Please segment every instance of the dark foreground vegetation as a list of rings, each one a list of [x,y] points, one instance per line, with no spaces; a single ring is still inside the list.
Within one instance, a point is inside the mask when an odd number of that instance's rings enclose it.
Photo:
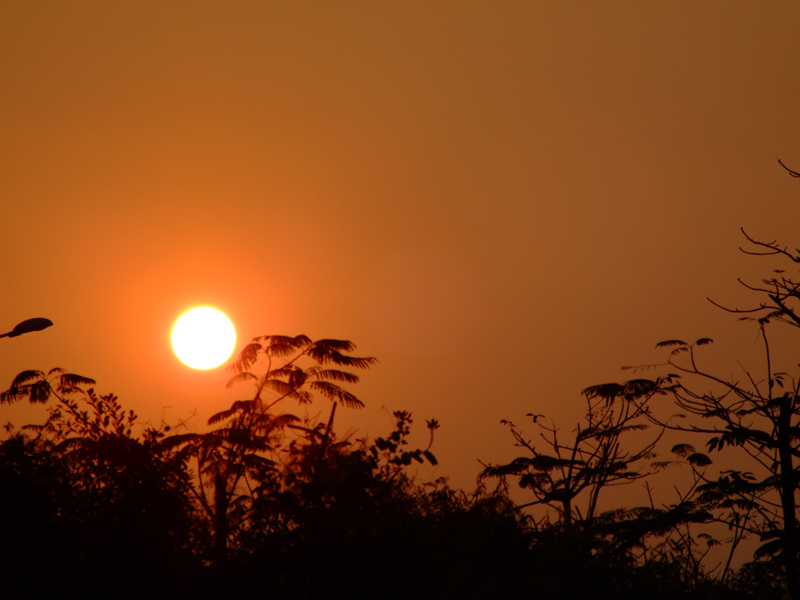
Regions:
[[[41,424],[7,428],[0,444],[0,580],[4,598],[212,598],[257,596],[296,599],[339,598],[746,599],[800,599],[797,505],[800,411],[798,374],[778,371],[778,364],[797,366],[798,356],[775,357],[767,336],[773,326],[800,327],[800,284],[780,269],[757,285],[745,283],[761,299],[748,308],[724,308],[752,321],[764,343],[764,365],[733,380],[704,369],[702,356],[711,339],[663,341],[664,363],[637,367],[652,377],[594,386],[584,391],[587,407],[585,422],[570,432],[561,430],[541,415],[529,415],[531,432],[506,421],[520,456],[506,464],[485,465],[474,493],[451,489],[446,481],[420,482],[409,476],[409,464],[436,461],[432,448],[437,421],[427,421],[431,441],[424,449],[408,446],[412,415],[397,411],[394,430],[375,440],[340,440],[335,433],[335,411],[363,405],[347,387],[359,381],[354,371],[372,366],[374,358],[353,356],[351,342],[280,336],[256,337],[233,363],[231,384],[254,385],[254,394],[209,419],[210,431],[196,434],[181,427],[141,428],[115,396],[96,393],[93,380],[59,370],[20,372],[0,401],[42,403],[46,416]],[[606,489],[616,485],[645,485],[667,467],[683,468],[690,482],[671,502],[651,496],[647,505],[602,509]],[[800,251],[749,238],[746,252],[800,262]],[[321,423],[294,416],[301,404],[329,407]],[[507,494],[511,484],[520,487],[530,500],[516,505]],[[716,469],[717,454],[732,457],[737,469]],[[687,438],[662,451],[665,432]],[[743,540],[757,540],[756,549],[741,557]]]
[[[471,494],[451,489],[442,481],[420,485],[403,472],[409,461],[435,459],[429,450],[409,450],[405,444],[411,422],[408,413],[396,412],[396,430],[371,442],[340,443],[323,426],[293,425],[292,419],[267,417],[265,424],[242,408],[224,427],[204,436],[151,430],[134,436],[135,418],[112,397],[78,391],[85,380],[57,372],[48,375],[31,372],[19,379],[17,389],[57,404],[44,427],[9,432],[0,445],[0,580],[9,597],[98,598],[218,597],[245,594],[285,598],[745,598],[747,589],[764,590],[739,576],[723,583],[707,576],[678,551],[656,553],[644,560],[632,548],[660,525],[642,523],[641,531],[625,533],[625,543],[613,542],[613,532],[599,524],[532,522],[499,490],[482,488]],[[770,579],[772,563],[763,562],[750,577]]]

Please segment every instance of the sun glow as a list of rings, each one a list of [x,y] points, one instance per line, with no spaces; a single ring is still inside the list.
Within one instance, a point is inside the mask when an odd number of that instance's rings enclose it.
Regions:
[[[228,318],[218,310],[207,307],[200,307],[191,310],[182,315],[175,324],[172,331],[172,346],[179,359],[187,365],[196,369],[209,369],[219,366],[230,356],[234,348],[236,339],[234,327]]]

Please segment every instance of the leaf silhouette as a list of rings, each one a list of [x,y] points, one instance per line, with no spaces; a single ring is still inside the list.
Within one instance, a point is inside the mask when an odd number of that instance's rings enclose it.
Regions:
[[[657,343],[655,347],[658,348],[676,346],[687,346],[686,342],[679,340],[668,340]]]
[[[687,459],[690,464],[701,467],[705,467],[713,463],[707,455],[700,453],[696,453],[696,452],[688,455]]]
[[[691,454],[695,452],[695,448],[690,444],[683,443],[672,446],[671,452],[682,458],[687,458]]]

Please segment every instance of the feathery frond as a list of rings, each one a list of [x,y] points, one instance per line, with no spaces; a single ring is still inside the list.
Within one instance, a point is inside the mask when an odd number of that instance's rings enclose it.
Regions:
[[[314,381],[309,384],[309,387],[317,391],[330,400],[337,401],[350,408],[361,408],[365,405],[352,394],[336,385],[326,381]]]
[[[228,369],[236,373],[241,373],[249,370],[257,361],[262,350],[262,347],[259,343],[253,342],[244,347],[240,352],[238,359],[229,365]]]
[[[244,400],[242,401],[235,401],[229,409],[217,413],[213,415],[208,419],[207,424],[212,425],[228,420],[241,412],[247,412],[253,405],[253,400]]]
[[[682,458],[687,458],[691,454],[695,452],[695,448],[690,444],[685,443],[681,443],[673,446],[671,450],[672,453]]]
[[[360,378],[355,374],[344,371],[333,369],[323,369],[319,367],[312,367],[306,371],[310,377],[320,380],[331,380],[346,383],[354,384],[359,382]]]
[[[11,388],[19,388],[28,383],[34,380],[39,379],[44,379],[45,375],[43,372],[35,370],[27,370],[19,373],[14,379],[11,384]]]
[[[655,347],[658,348],[664,347],[679,346],[687,346],[686,342],[679,340],[668,340],[657,343]]]
[[[241,371],[229,379],[226,385],[227,388],[231,388],[236,384],[242,382],[251,381],[258,382],[258,377],[251,372],[247,371]]]
[[[96,380],[71,373],[64,373],[60,375],[58,385],[56,389],[60,393],[69,393],[76,390],[82,385],[96,385]]]

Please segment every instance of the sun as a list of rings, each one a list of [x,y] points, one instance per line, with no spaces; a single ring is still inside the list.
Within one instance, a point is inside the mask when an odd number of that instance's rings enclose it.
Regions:
[[[208,307],[200,307],[190,310],[181,316],[175,324],[172,331],[172,346],[179,359],[190,367],[197,369],[209,369],[219,366],[230,356],[234,348],[236,339],[235,331],[231,322],[221,311]]]

